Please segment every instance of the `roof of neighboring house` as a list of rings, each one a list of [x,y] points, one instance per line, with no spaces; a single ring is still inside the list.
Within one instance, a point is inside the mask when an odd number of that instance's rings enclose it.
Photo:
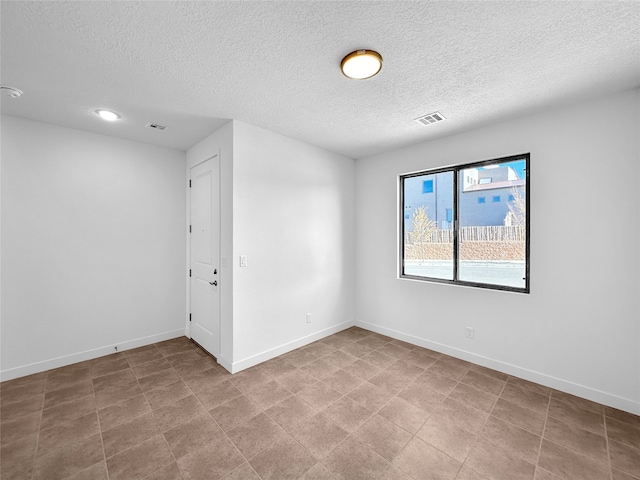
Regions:
[[[520,179],[516,180],[512,180],[495,182],[484,184],[477,184],[469,186],[463,191],[466,193],[471,192],[488,190],[495,189],[517,187],[523,186],[527,183],[525,179]]]

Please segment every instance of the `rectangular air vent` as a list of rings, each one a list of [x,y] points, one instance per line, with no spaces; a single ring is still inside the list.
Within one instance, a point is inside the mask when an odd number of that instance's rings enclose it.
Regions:
[[[146,127],[158,130],[163,131],[167,129],[167,127],[159,124],[152,123],[148,123],[146,126]]]
[[[438,112],[436,112],[416,118],[415,121],[423,125],[429,125],[442,121],[446,119],[442,114]]]

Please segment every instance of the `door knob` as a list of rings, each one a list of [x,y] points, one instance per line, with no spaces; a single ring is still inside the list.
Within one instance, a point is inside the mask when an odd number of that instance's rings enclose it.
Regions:
[[[209,281],[210,285],[215,286],[217,286],[217,281],[212,281],[214,282],[210,282]]]

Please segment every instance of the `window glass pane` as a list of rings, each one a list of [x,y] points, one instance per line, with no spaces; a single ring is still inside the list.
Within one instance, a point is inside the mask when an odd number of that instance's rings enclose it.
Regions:
[[[440,173],[403,178],[404,218],[404,231],[403,274],[408,275],[453,280],[453,223],[452,219],[453,203],[453,172]]]
[[[463,281],[521,288],[525,288],[526,262],[526,162],[525,159],[506,163],[497,163],[493,165],[460,170],[459,183],[459,220],[458,279]],[[501,197],[514,199],[508,202],[500,202]],[[486,197],[493,198],[491,203],[485,201]],[[477,179],[477,182],[469,182],[468,178]]]

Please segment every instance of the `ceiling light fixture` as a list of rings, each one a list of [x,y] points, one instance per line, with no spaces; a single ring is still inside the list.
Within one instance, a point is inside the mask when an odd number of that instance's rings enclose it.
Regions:
[[[11,98],[19,98],[23,93],[22,91],[16,88],[7,86],[0,86],[0,89],[3,95],[5,95]]]
[[[344,57],[341,63],[341,70],[346,77],[353,79],[365,79],[373,77],[381,70],[382,64],[382,56],[377,52],[370,50],[357,50]]]
[[[120,119],[121,117],[120,115],[114,112],[107,110],[103,109],[99,109],[94,112],[103,119],[107,121],[114,121]]]

